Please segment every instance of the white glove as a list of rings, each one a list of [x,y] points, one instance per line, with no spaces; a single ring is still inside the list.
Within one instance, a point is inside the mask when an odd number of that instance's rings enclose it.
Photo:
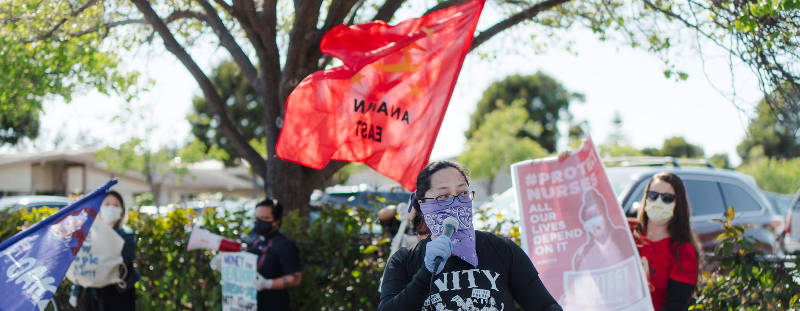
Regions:
[[[266,279],[262,277],[258,272],[256,275],[255,286],[257,290],[258,291],[270,289],[272,288],[273,281],[270,279]]]
[[[210,263],[210,266],[213,270],[220,271],[222,262],[222,254],[216,254],[212,259]]]
[[[68,300],[69,305],[73,307],[73,308],[77,308],[77,297],[75,296],[70,296]]]

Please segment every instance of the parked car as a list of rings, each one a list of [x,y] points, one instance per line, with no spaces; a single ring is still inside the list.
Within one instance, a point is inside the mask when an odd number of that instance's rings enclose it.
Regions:
[[[712,252],[716,242],[716,238],[721,232],[721,225],[711,219],[722,218],[727,207],[733,205],[736,212],[734,223],[751,225],[744,233],[758,240],[766,252],[781,252],[778,240],[779,230],[783,227],[784,219],[773,211],[771,205],[750,176],[730,170],[715,169],[709,165],[703,167],[681,166],[678,159],[666,158],[654,158],[644,162],[632,162],[625,164],[630,166],[611,167],[606,169],[612,187],[621,206],[628,217],[635,217],[643,197],[643,193],[648,181],[654,174],[665,171],[678,175],[685,184],[689,201],[693,214],[691,218],[693,228],[698,236],[704,252]],[[507,200],[507,195],[501,194],[480,207],[495,209],[497,213],[508,215],[513,211],[513,215],[518,219],[516,204],[513,200]],[[510,203],[497,204],[493,202],[504,198]],[[483,224],[476,224],[477,228]],[[673,166],[664,166],[669,163]]]
[[[667,171],[677,175],[683,180],[692,211],[692,226],[705,252],[712,252],[716,243],[716,238],[721,232],[721,225],[711,219],[722,218],[728,206],[733,206],[736,213],[734,224],[751,225],[744,233],[760,241],[767,252],[779,251],[777,235],[783,226],[783,219],[773,212],[767,200],[751,177],[734,171],[691,167],[620,167],[608,169],[609,179],[622,179],[633,180],[625,189],[615,189],[621,205],[627,216],[636,216],[647,182],[656,172]]]
[[[784,233],[784,237],[782,240],[783,250],[788,253],[795,253],[800,252],[800,189],[798,191],[790,205],[790,209],[787,211],[786,222],[786,229]]]
[[[326,188],[325,191],[318,190],[312,193],[310,200],[310,213],[309,217],[312,221],[318,218],[321,206],[325,205],[337,208],[347,208],[354,209],[359,206],[365,208],[374,212],[376,216],[378,211],[388,205],[408,202],[411,193],[400,187],[396,187],[385,189],[376,189],[363,184],[355,186],[334,186]],[[382,229],[380,225],[373,225],[361,229],[362,234],[382,234]]]
[[[70,198],[62,196],[36,195],[22,195],[20,196],[11,196],[0,198],[0,212],[4,211],[11,212],[21,209],[31,210],[35,208],[44,207],[48,207],[61,209],[74,202],[74,200]]]

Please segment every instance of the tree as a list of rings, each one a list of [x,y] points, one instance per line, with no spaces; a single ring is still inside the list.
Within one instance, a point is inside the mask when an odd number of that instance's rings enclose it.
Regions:
[[[559,135],[557,125],[563,114],[568,114],[569,103],[575,100],[583,100],[583,94],[569,92],[558,81],[540,71],[531,76],[513,75],[492,84],[485,90],[482,97],[478,103],[476,111],[472,114],[470,126],[465,135],[469,140],[485,120],[486,116],[493,111],[518,101],[522,101],[526,116],[540,126],[530,129],[521,130],[517,135],[529,138],[537,142],[549,152],[555,152],[557,139]]]
[[[161,195],[162,188],[165,182],[176,180],[179,184],[183,178],[187,177],[189,164],[198,162],[207,158],[206,147],[200,142],[195,140],[180,149],[174,148],[162,148],[154,150],[147,145],[145,140],[134,138],[123,143],[118,147],[106,147],[97,151],[95,154],[97,163],[104,163],[109,171],[120,173],[125,173],[130,171],[142,174],[148,183],[154,202],[158,207],[167,203]],[[217,150],[212,149],[210,153],[212,157]]]
[[[749,161],[739,166],[736,170],[749,175],[753,177],[760,188],[766,191],[790,194],[796,193],[800,187],[800,158],[784,159],[778,159],[767,157],[763,152],[760,146],[756,146],[751,152]]]
[[[151,43],[155,37],[184,65],[198,84],[219,128],[237,154],[241,155],[264,180],[266,193],[283,201],[289,209],[299,209],[307,215],[310,192],[345,164],[334,161],[322,170],[314,170],[275,158],[275,144],[280,130],[286,97],[304,77],[315,71],[326,68],[333,62],[318,49],[322,36],[335,25],[360,23],[372,20],[391,21],[400,7],[411,2],[400,0],[311,0],[287,2],[274,0],[229,0],[161,1],[133,0],[126,2],[94,0],[67,1],[45,6],[38,0],[24,0],[2,8],[2,25],[31,25],[31,31],[21,34],[24,41],[85,48],[74,42],[93,37],[119,40],[110,50]],[[683,77],[668,61],[671,39],[685,36],[679,31],[664,31],[673,28],[686,29],[727,50],[759,72],[765,91],[784,81],[797,82],[796,70],[798,41],[795,11],[800,5],[797,1],[758,2],[723,0],[708,4],[691,1],[681,3],[644,1],[638,2],[587,0],[496,0],[496,8],[505,13],[497,20],[489,21],[490,26],[477,31],[471,49],[477,48],[498,34],[522,23],[539,38],[552,38],[574,27],[587,27],[604,40],[612,39],[649,50],[665,59],[668,74],[675,73]],[[187,46],[210,38],[228,53],[261,100],[266,151],[260,153],[238,129],[212,80],[187,50]],[[427,12],[459,4],[465,0],[441,0]],[[107,61],[98,67],[114,72],[115,64]],[[3,33],[4,41],[13,36]],[[89,44],[90,50],[101,45]]]
[[[0,75],[5,78],[0,79],[0,146],[6,144],[15,145],[25,138],[34,139],[39,135],[39,117],[43,100],[57,96],[69,102],[73,93],[92,87],[105,95],[112,93],[131,96],[139,76],[135,73],[123,73],[116,69],[120,61],[114,50],[101,50],[102,42],[108,31],[100,30],[74,36],[71,40],[62,40],[62,35],[75,29],[98,27],[103,23],[104,6],[96,5],[95,0],[81,5],[75,1],[61,1],[57,2],[27,0],[23,1],[6,1],[0,8]],[[71,15],[78,10],[81,14]]]
[[[747,135],[743,141],[737,146],[737,152],[745,163],[750,159],[750,153],[754,148],[760,147],[766,157],[778,159],[789,158],[800,156],[800,133],[796,127],[792,127],[778,122],[775,115],[772,111],[767,99],[762,99],[756,107],[755,115],[750,120],[747,130]],[[777,98],[773,101],[782,107],[787,105],[783,102],[784,98]],[[795,97],[795,100],[800,102],[800,97]]]
[[[264,108],[258,95],[253,88],[248,84],[247,79],[241,72],[240,68],[233,61],[222,61],[212,72],[211,80],[225,105],[231,120],[237,120],[234,125],[244,138],[250,141],[264,136],[264,124],[261,120],[264,113]],[[192,135],[206,146],[206,150],[216,147],[231,152],[230,156],[224,161],[227,166],[232,166],[242,157],[233,146],[232,142],[221,132],[207,103],[205,97],[199,96],[193,99],[192,104],[194,111],[186,117],[192,127]]]
[[[703,148],[700,146],[689,143],[682,137],[678,136],[674,136],[666,139],[663,144],[661,149],[660,154],[664,156],[691,158],[703,157],[704,153]]]
[[[546,156],[548,152],[535,141],[527,137],[521,137],[517,134],[522,129],[532,130],[539,125],[532,122],[527,116],[523,101],[516,101],[510,106],[501,106],[485,115],[483,121],[480,126],[466,142],[466,151],[457,158],[466,167],[470,168],[472,176],[476,178],[487,177],[489,185],[487,191],[491,194],[495,177],[500,170],[507,170],[510,164],[524,160]]]
[[[612,128],[611,132],[605,143],[599,146],[599,151],[601,156],[608,157],[633,156],[640,156],[644,154],[639,150],[634,147],[629,145],[623,127],[623,120],[619,111],[615,111],[611,124]]]
[[[716,168],[729,169],[731,168],[730,161],[727,153],[719,153],[711,156],[708,160],[708,161],[712,163]]]

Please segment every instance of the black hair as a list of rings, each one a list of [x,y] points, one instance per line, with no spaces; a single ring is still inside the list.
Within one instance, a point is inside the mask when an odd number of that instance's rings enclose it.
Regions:
[[[271,209],[274,220],[278,220],[279,222],[282,218],[283,214],[283,207],[278,200],[268,197],[257,204],[256,204],[256,208],[263,206],[266,207],[270,207]]]
[[[106,193],[106,197],[110,195],[110,196],[114,196],[120,203],[122,211],[121,215],[122,217],[118,220],[115,222],[114,227],[119,227],[123,218],[125,214],[126,210],[125,204],[121,194],[114,190],[108,190]]]
[[[431,178],[434,173],[446,168],[454,168],[460,172],[469,186],[468,172],[456,162],[444,160],[446,161],[438,161],[429,163],[417,176],[416,186],[416,190],[414,194],[415,199],[413,200],[412,205],[414,212],[414,216],[412,220],[412,224],[414,229],[418,234],[425,233],[420,231],[424,223],[423,217],[418,200],[425,197],[425,193],[431,188]]]

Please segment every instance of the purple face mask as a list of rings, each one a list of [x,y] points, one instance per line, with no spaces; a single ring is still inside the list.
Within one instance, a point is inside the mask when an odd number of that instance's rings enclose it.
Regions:
[[[436,201],[420,203],[420,207],[426,223],[431,232],[432,237],[437,237],[442,234],[444,220],[451,216],[457,219],[459,223],[458,230],[453,233],[451,240],[455,242],[453,254],[475,267],[478,265],[478,260],[475,247],[475,231],[472,222],[472,201],[465,203],[453,198],[452,204],[441,203]]]

